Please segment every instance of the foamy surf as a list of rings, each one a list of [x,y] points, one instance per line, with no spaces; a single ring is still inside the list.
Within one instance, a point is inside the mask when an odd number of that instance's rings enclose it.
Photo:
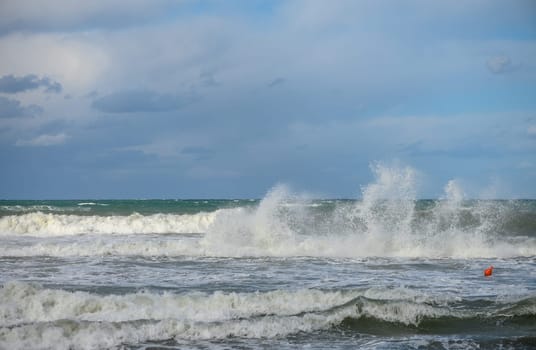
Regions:
[[[464,198],[464,191],[456,181],[446,183],[443,198],[433,201],[416,200],[416,171],[411,168],[393,168],[377,165],[373,169],[377,180],[362,189],[362,200],[350,201],[315,201],[294,193],[284,186],[275,186],[257,205],[245,204],[237,207],[203,211],[203,205],[210,205],[208,201],[185,202],[192,207],[201,206],[197,213],[115,215],[113,202],[77,202],[83,206],[107,205],[99,210],[111,210],[109,215],[75,215],[22,211],[17,215],[0,216],[0,236],[7,236],[14,240],[0,248],[0,252],[6,256],[25,256],[40,255],[63,256],[89,255],[196,256],[234,257],[255,256],[289,257],[294,256],[329,257],[423,257],[440,258],[511,257],[536,255],[536,210],[530,202],[514,201],[470,201]],[[16,239],[21,236],[41,238],[16,244]],[[83,246],[77,240],[76,235],[91,236],[99,239],[82,238]],[[181,234],[198,234],[197,238],[186,236],[181,238]],[[116,235],[129,235],[118,239]],[[47,239],[64,236],[64,239]]]
[[[415,199],[414,171],[408,169],[401,171],[381,169],[377,170],[377,181],[364,188],[362,201],[317,202],[295,195],[284,186],[274,187],[259,204],[190,214],[70,215],[36,212],[0,217],[0,236],[10,237],[10,243],[0,247],[0,253],[5,256],[21,256],[44,255],[56,256],[99,255],[184,256],[244,257],[251,256],[286,257],[299,256],[322,257],[385,257],[474,258],[536,256],[536,210],[528,203],[516,201],[468,201],[463,198],[463,191],[453,180],[446,185],[444,198],[436,201],[420,201]],[[27,237],[18,243],[16,237]]]
[[[416,170],[377,165],[373,169],[377,180],[362,188],[361,200],[318,200],[296,193],[284,186],[276,186],[261,200],[156,200],[2,201],[0,216],[0,349],[58,349],[245,348],[423,348],[503,348],[530,349],[535,342],[536,298],[535,260],[536,252],[536,201],[469,200],[457,181],[449,181],[438,200],[418,200]],[[484,268],[495,266],[492,276],[484,276]]]
[[[201,233],[206,231],[214,219],[216,213],[202,213],[191,215],[183,215],[163,214],[147,215],[133,214],[126,216],[94,216],[66,215],[37,212],[20,215],[0,217],[0,235],[24,235],[40,237],[63,236],[85,234],[142,234],[151,233],[155,234],[178,233]]]
[[[485,319],[504,319],[522,316],[535,317],[536,300],[530,298],[508,303],[493,301],[486,311],[471,308],[469,302],[464,309],[458,306],[464,303],[456,298],[435,300],[433,296],[416,293],[410,290],[368,290],[326,291],[315,290],[277,291],[262,293],[198,293],[184,294],[140,292],[135,294],[102,296],[84,292],[71,292],[44,288],[37,285],[22,283],[7,283],[0,291],[0,344],[2,348],[69,349],[90,349],[115,347],[125,343],[171,339],[225,339],[231,337],[256,338],[270,338],[337,327],[360,320],[371,319],[388,324],[398,324],[408,327],[418,327],[427,320],[480,318]]]
[[[536,256],[536,238],[519,235],[508,235],[497,230],[496,217],[479,216],[480,208],[461,209],[457,212],[451,208],[449,203],[440,203],[426,213],[427,217],[420,222],[413,217],[401,217],[399,212],[395,218],[374,217],[361,208],[361,204],[335,209],[329,218],[307,219],[306,207],[299,207],[299,213],[290,212],[288,207],[271,206],[267,210],[264,200],[257,209],[228,209],[215,212],[190,215],[140,215],[99,217],[93,216],[72,216],[35,213],[0,218],[1,235],[9,239],[0,248],[0,254],[4,256],[77,256],[106,255],[247,257],[252,256],[290,257],[294,256],[355,258],[362,257],[385,257],[470,258]],[[461,219],[475,221],[470,224],[460,224]]]

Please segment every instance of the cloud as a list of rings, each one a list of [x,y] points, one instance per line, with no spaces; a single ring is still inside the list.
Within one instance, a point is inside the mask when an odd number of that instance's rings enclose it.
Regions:
[[[496,158],[502,155],[497,149],[494,149],[484,146],[478,144],[470,143],[463,145],[457,145],[442,149],[428,149],[424,143],[420,141],[402,147],[402,150],[407,152],[410,156],[419,157],[451,157],[460,159],[469,158],[484,158],[482,157]]]
[[[161,94],[153,91],[145,90],[132,90],[128,91],[121,91],[104,96],[93,101],[92,107],[102,112],[111,113],[125,113],[148,112],[161,112],[177,110],[188,103],[188,99],[177,95],[167,94]]]
[[[83,96],[85,98],[94,99],[98,97],[99,95],[98,91],[96,90],[94,90],[88,93]]]
[[[62,86],[59,82],[54,81],[47,77],[41,78],[33,74],[19,77],[12,75],[7,75],[0,77],[0,92],[5,93],[13,94],[30,90],[39,89],[37,88],[44,87],[46,92],[50,92],[59,93],[62,91]]]
[[[201,85],[207,87],[217,87],[221,85],[215,78],[213,73],[205,72],[204,72],[199,75]]]
[[[211,149],[205,147],[201,147],[189,146],[190,147],[186,147],[181,150],[181,154],[184,155],[188,156],[195,160],[207,160],[213,157],[214,151]]]
[[[64,163],[74,158],[88,160],[87,155],[116,153],[108,160],[96,157],[86,170],[89,178],[114,163],[133,173],[149,164],[156,179],[167,171],[174,180],[191,168],[218,176],[217,168],[235,171],[251,181],[237,181],[234,188],[223,181],[213,181],[212,192],[200,180],[190,193],[253,193],[274,180],[295,180],[310,188],[343,191],[349,182],[369,160],[399,157],[424,163],[437,174],[443,161],[462,171],[484,167],[506,166],[509,149],[534,151],[534,133],[527,123],[511,119],[509,111],[534,112],[530,92],[535,82],[533,24],[527,18],[529,5],[479,0],[466,4],[412,1],[399,6],[381,2],[342,0],[330,3],[320,0],[273,2],[257,9],[258,1],[223,6],[219,1],[197,2],[197,11],[170,11],[164,16],[138,16],[142,9],[159,6],[164,2],[126,2],[99,0],[77,3],[66,0],[50,0],[44,9],[37,0],[0,0],[0,77],[12,73],[20,81],[32,72],[39,79],[48,76],[62,83],[62,95],[42,93],[46,87],[38,87],[38,92],[0,101],[7,116],[30,115],[27,105],[35,102],[47,110],[40,118],[6,118],[0,120],[0,139],[6,147],[44,142],[62,132],[73,136],[61,150],[74,156],[61,158]],[[203,103],[194,103],[188,90],[202,92]],[[523,74],[506,74],[523,61]],[[59,147],[46,156],[47,163],[58,158]],[[491,120],[487,116],[498,108],[506,114]],[[17,154],[36,154],[35,149],[20,147]],[[330,186],[321,173],[323,168],[331,170]],[[44,129],[52,120],[65,123]],[[12,164],[23,162],[11,157]]]
[[[521,169],[529,169],[536,168],[536,163],[532,161],[524,160],[517,164],[517,167]]]
[[[506,56],[497,56],[492,58],[487,61],[487,66],[490,71],[494,74],[500,74],[509,73],[514,71],[520,67],[520,65],[512,63],[510,57]]]
[[[7,32],[18,30],[31,31],[79,29],[96,27],[103,28],[114,28],[145,23],[158,18],[158,16],[183,6],[184,1],[162,0],[147,1],[143,0],[131,0],[127,2],[120,0],[98,0],[79,2],[74,2],[67,0],[49,0],[46,6],[42,6],[41,0],[27,0],[23,1],[13,0],[3,0],[0,4],[0,31]]]
[[[531,125],[527,128],[527,132],[529,136],[536,136],[536,125]]]
[[[40,106],[34,105],[24,106],[17,100],[12,99],[0,96],[0,118],[8,118],[25,117],[34,116],[43,112],[43,110]]]
[[[16,142],[16,146],[25,147],[23,146],[36,147],[44,147],[48,146],[59,145],[65,143],[69,136],[64,133],[60,133],[58,134],[44,134],[28,140],[20,140]]]
[[[286,81],[286,79],[279,77],[271,81],[268,85],[269,88],[284,84]]]
[[[12,74],[20,79],[26,77],[29,71],[34,75],[38,76],[37,80],[51,88],[50,92],[59,92],[65,90],[72,94],[80,95],[99,88],[96,84],[103,75],[110,76],[108,56],[101,44],[96,40],[104,35],[97,33],[46,33],[42,34],[28,33],[13,33],[8,35],[0,36],[0,51],[2,55],[0,62],[0,76]],[[47,82],[46,77],[52,77],[62,83],[58,86],[51,78]],[[61,90],[57,89],[61,86]]]

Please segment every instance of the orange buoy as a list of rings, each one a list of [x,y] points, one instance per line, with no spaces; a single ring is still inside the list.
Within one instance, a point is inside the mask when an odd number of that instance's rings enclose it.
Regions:
[[[493,271],[493,266],[489,266],[488,268],[484,270],[484,276],[488,277],[492,275]]]

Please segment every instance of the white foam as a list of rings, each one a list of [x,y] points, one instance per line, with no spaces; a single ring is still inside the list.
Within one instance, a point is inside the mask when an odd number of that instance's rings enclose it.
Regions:
[[[333,318],[314,314],[347,302],[353,298],[352,293],[334,292],[324,292],[315,290],[283,291],[244,294],[240,293],[188,294],[184,295],[143,293],[101,296],[83,292],[69,292],[58,290],[44,289],[38,286],[15,282],[8,283],[0,292],[0,348],[79,348],[84,349],[107,348],[127,342],[135,343],[146,340],[181,339],[206,339],[223,338],[233,335],[248,337],[271,337],[322,328],[334,322]],[[338,316],[337,321],[343,320]]]
[[[109,204],[102,203],[88,202],[83,202],[76,204],[79,206],[109,206]]]
[[[468,202],[464,200],[463,190],[456,181],[447,182],[443,199],[429,204],[428,209],[417,208],[416,193],[417,172],[408,167],[388,167],[377,163],[373,170],[377,180],[362,189],[363,197],[362,201],[337,203],[334,208],[318,209],[311,201],[295,195],[284,186],[275,186],[257,206],[218,210],[214,212],[188,215],[158,214],[145,216],[138,214],[126,216],[93,216],[32,213],[0,217],[0,236],[10,235],[10,239],[24,236],[41,237],[41,241],[16,241],[0,246],[0,254],[7,256],[51,255],[56,256],[99,255],[141,255],[241,257],[246,256],[274,256],[281,257],[298,256],[359,258],[364,257],[486,258],[528,256],[536,256],[536,237],[503,234],[501,227],[512,212],[507,203],[494,201]],[[139,238],[134,235],[169,234],[197,233],[198,237],[147,237]],[[46,238],[86,234],[99,239],[86,239],[75,237],[71,240],[52,240]],[[117,235],[133,235],[127,239],[117,240]]]
[[[245,318],[261,315],[269,315],[288,316],[305,312],[322,311],[345,303],[353,299],[356,295],[339,291],[327,292],[316,290],[277,291],[263,293],[228,293],[216,292],[212,294],[198,293],[184,294],[138,292],[134,294],[101,296],[83,292],[72,292],[43,288],[38,285],[16,282],[9,282],[0,291],[0,325],[5,327],[23,323],[48,322],[64,319],[83,321],[92,321],[121,322],[141,320],[159,320],[168,319],[187,320],[197,322],[211,322]]]
[[[86,212],[91,210],[90,208],[68,207],[61,207],[49,205],[43,205],[33,205],[29,206],[15,205],[8,205],[0,206],[0,210],[9,212],[13,212],[20,213],[41,211],[50,212],[58,212],[62,213],[69,212]]]
[[[134,214],[126,216],[91,216],[48,214],[40,212],[21,215],[4,216],[0,218],[0,235],[28,235],[41,237],[84,234],[88,233],[95,234],[123,234],[146,233],[198,233],[205,232],[217,213],[201,213],[190,215],[156,214],[145,216],[138,214]]]
[[[470,315],[424,302],[431,297],[400,289],[395,291],[379,290],[325,291],[313,290],[279,291],[260,293],[224,293],[218,292],[211,294],[197,293],[183,294],[139,292],[134,294],[101,296],[84,292],[71,292],[49,289],[27,283],[11,282],[0,289],[0,348],[31,348],[84,349],[109,348],[125,343],[137,343],[148,340],[183,339],[221,339],[231,336],[254,338],[268,338],[329,328],[340,323],[347,318],[373,317],[380,320],[417,326],[422,319],[446,316],[465,317]]]
[[[256,209],[227,211],[214,219],[201,243],[204,254],[218,256],[304,256],[337,257],[448,257],[463,258],[529,256],[536,256],[536,238],[503,235],[498,230],[508,213],[499,202],[476,202],[467,207],[463,199],[463,191],[455,181],[449,182],[445,188],[445,200],[437,201],[425,214],[416,210],[416,172],[410,168],[392,168],[377,164],[373,169],[377,180],[363,189],[363,200],[352,204],[341,205],[329,216],[316,220],[313,213],[305,206],[289,206],[284,204],[299,201],[285,187],[277,186],[269,192]]]

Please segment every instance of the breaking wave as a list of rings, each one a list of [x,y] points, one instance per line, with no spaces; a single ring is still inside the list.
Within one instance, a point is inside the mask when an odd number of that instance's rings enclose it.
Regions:
[[[363,200],[334,205],[332,210],[316,210],[305,205],[286,206],[281,204],[291,202],[308,203],[294,195],[285,186],[277,186],[270,191],[255,210],[222,211],[217,215],[200,244],[209,255],[235,256],[301,256],[362,257],[376,256],[399,257],[508,257],[536,255],[536,209],[533,202],[481,201],[469,201],[464,198],[463,189],[453,180],[445,186],[444,198],[433,201],[416,201],[416,172],[411,168],[393,168],[377,165],[374,169],[376,177],[375,182],[363,188]]]
[[[70,215],[38,212],[0,217],[0,235],[15,241],[0,248],[0,254],[5,256],[52,255],[115,255],[218,256],[231,257],[250,256],[387,257],[454,257],[458,258],[536,256],[536,205],[534,201],[467,200],[462,189],[456,181],[447,182],[442,199],[425,201],[416,199],[416,174],[413,169],[376,165],[373,170],[377,180],[362,189],[362,200],[336,201],[315,201],[293,193],[286,186],[276,186],[255,206],[245,206],[191,214],[157,214],[149,215],[133,214],[125,216]],[[83,234],[100,238],[75,241],[67,238]],[[16,243],[16,238],[37,237],[43,240],[24,241],[22,245]],[[185,234],[197,234],[194,240]],[[66,237],[60,240],[54,237]]]
[[[201,213],[190,215],[158,214],[144,216],[139,214],[134,214],[126,216],[93,216],[65,215],[37,212],[26,214],[0,217],[0,235],[27,235],[41,237],[87,234],[132,234],[137,233],[141,234],[152,233],[201,233],[206,231],[213,221],[216,213]]]
[[[474,320],[479,326],[487,322],[495,326],[507,322],[530,327],[536,317],[536,300],[532,298],[509,300],[481,300],[486,307],[474,307],[475,301],[466,301],[444,296],[436,299],[432,296],[402,288],[392,289],[369,289],[338,291],[307,290],[246,293],[192,293],[188,294],[156,293],[145,291],[132,294],[103,296],[84,292],[72,292],[44,288],[38,285],[19,282],[10,282],[0,289],[0,348],[26,348],[87,349],[116,347],[123,344],[172,339],[222,339],[230,337],[257,338],[274,338],[302,332],[309,332],[337,327],[367,328],[368,323],[381,323],[384,327],[406,327],[426,332],[433,322],[447,323],[450,328],[464,328],[466,320]]]

